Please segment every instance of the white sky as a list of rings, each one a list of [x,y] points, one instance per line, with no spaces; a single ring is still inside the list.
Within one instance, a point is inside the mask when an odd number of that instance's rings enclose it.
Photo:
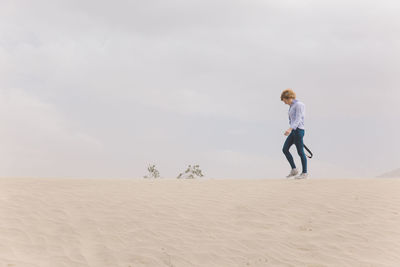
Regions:
[[[198,164],[208,178],[278,178],[286,176],[290,168],[281,150],[286,137],[282,135],[288,127],[287,106],[280,101],[280,92],[287,88],[293,88],[301,101],[306,104],[306,130],[304,141],[313,151],[316,157],[308,161],[310,177],[353,176],[375,176],[400,166],[399,116],[400,112],[400,3],[396,1],[306,1],[258,0],[224,1],[220,0],[182,1],[19,0],[0,0],[0,176],[67,177],[143,177],[149,164],[155,164],[163,177],[174,178],[190,164]],[[300,161],[294,145],[291,150],[300,169]]]

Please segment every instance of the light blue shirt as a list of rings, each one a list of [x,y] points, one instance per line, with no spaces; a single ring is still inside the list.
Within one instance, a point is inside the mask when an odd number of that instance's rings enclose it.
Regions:
[[[294,99],[291,105],[290,105],[288,114],[289,116],[289,120],[290,128],[292,128],[294,130],[298,128],[303,129],[304,129],[305,108],[305,107],[304,103],[301,102],[296,99]]]

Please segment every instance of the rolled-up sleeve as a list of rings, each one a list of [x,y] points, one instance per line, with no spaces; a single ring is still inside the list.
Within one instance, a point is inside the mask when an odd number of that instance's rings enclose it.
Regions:
[[[294,113],[295,111],[295,119],[291,122],[290,126],[294,131],[298,127],[300,123],[302,118],[304,118],[305,109],[305,105],[303,104],[299,104],[294,107],[295,108]]]

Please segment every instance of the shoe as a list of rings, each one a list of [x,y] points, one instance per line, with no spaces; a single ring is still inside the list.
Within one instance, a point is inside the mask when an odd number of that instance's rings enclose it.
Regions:
[[[295,179],[307,179],[308,178],[308,174],[306,173],[301,173],[301,174],[295,177]]]
[[[297,168],[295,168],[291,170],[290,174],[286,176],[286,178],[290,178],[297,175],[298,173],[298,172]]]

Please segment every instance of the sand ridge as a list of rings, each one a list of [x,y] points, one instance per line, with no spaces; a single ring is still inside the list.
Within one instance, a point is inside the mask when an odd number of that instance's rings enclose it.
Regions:
[[[163,179],[154,180],[140,179],[77,179],[1,178],[0,186],[0,266],[75,267],[198,266],[369,266],[400,266],[400,179],[317,179],[299,180],[273,179],[256,180],[250,179],[203,179],[193,180]]]

